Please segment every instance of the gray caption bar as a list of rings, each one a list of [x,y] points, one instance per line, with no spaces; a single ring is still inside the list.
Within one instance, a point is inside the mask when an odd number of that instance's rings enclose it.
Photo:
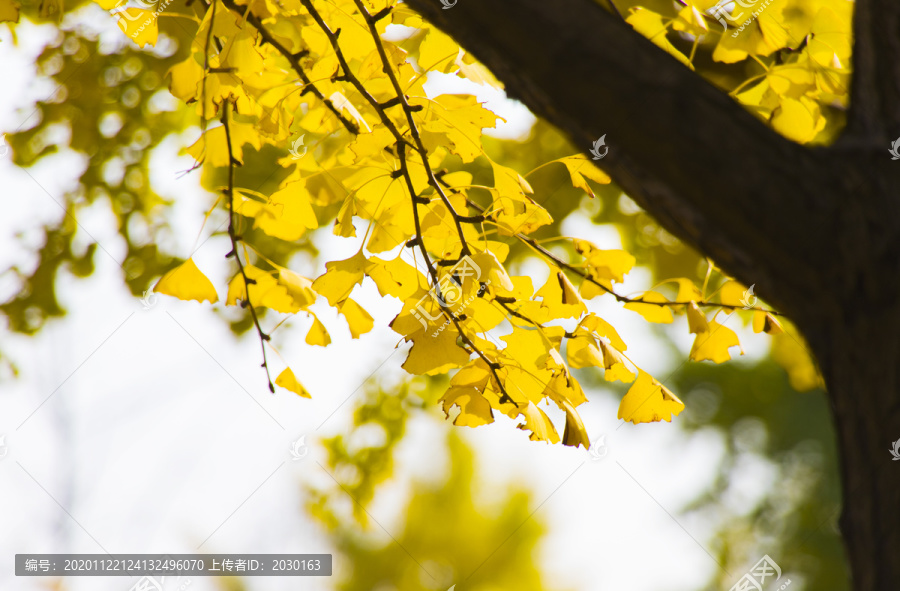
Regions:
[[[178,576],[332,576],[332,554],[70,554],[15,554],[15,576],[142,576],[151,577]]]

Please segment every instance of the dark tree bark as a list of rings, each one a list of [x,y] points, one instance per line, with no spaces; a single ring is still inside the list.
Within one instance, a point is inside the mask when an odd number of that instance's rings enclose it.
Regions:
[[[405,0],[430,21],[457,39],[504,82],[509,94],[564,131],[585,152],[604,133],[610,148],[602,167],[666,229],[711,258],[745,284],[756,284],[759,293],[790,317],[807,338],[825,377],[838,438],[844,503],[840,523],[856,591],[900,591],[900,465],[893,463],[887,449],[900,435],[900,162],[890,160],[887,150],[892,139],[900,135],[900,3],[896,0],[856,0],[853,82],[847,128],[835,145],[825,148],[803,147],[779,136],[725,94],[676,61],[593,0],[460,0],[448,11],[436,0]]]

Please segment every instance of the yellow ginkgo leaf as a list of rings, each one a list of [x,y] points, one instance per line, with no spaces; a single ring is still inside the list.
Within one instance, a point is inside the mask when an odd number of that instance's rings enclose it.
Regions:
[[[709,326],[705,315],[694,301],[691,301],[686,313],[688,319],[689,333],[696,334],[708,332]]]
[[[168,75],[170,79],[169,90],[172,95],[180,99],[186,103],[192,102],[196,97],[198,90],[198,85],[203,77],[203,69],[201,64],[197,60],[194,54],[183,61],[170,68]]]
[[[283,267],[278,267],[278,284],[284,287],[293,300],[293,302],[299,309],[305,309],[316,301],[316,293],[312,288],[312,282],[311,280]]]
[[[158,37],[158,15],[151,10],[147,10],[136,8],[126,8],[114,14],[118,19],[117,23],[120,28],[134,43],[143,48],[146,44],[155,45]]]
[[[528,402],[527,404],[519,408],[519,412],[525,419],[524,423],[517,425],[519,429],[532,431],[529,437],[532,441],[546,441],[554,444],[559,442],[559,436],[553,424],[545,413],[532,402]]]
[[[311,394],[304,387],[296,378],[292,370],[288,367],[281,372],[275,381],[275,385],[282,387],[304,398],[312,398]]]
[[[590,443],[588,435],[582,420],[576,409],[567,400],[559,400],[558,405],[566,412],[566,423],[562,440],[563,445],[576,447],[581,446],[588,450]]]
[[[642,315],[647,321],[657,323],[672,323],[674,318],[670,309],[668,306],[648,303],[643,302],[654,302],[663,303],[668,301],[666,298],[657,292],[650,291],[644,293],[639,300],[626,303],[625,308],[636,312]]]
[[[697,334],[690,353],[690,358],[695,361],[710,360],[716,363],[721,363],[730,359],[729,347],[741,345],[736,333],[713,319],[708,322],[708,331]]]
[[[768,334],[779,334],[783,332],[783,328],[778,320],[769,313],[761,310],[756,310],[754,312],[752,325],[754,333],[764,332]]]
[[[596,341],[591,335],[577,335],[567,340],[567,348],[566,353],[569,366],[573,368],[582,368],[591,366],[598,367],[603,367],[603,356]]]
[[[208,301],[215,304],[219,299],[212,283],[198,268],[191,258],[182,264],[166,273],[154,287],[154,291],[184,300],[195,300],[199,302]]]
[[[243,274],[238,272],[229,284],[226,300],[226,305],[237,305],[238,300],[251,302],[254,306],[263,306],[282,313],[292,314],[297,312],[301,309],[284,285],[280,284],[271,273],[252,265],[245,265]],[[249,291],[244,278],[245,273],[249,284]]]
[[[578,317],[587,312],[585,304],[565,274],[558,269],[556,273],[551,273],[545,285],[537,292],[536,296],[541,298],[541,305],[549,310],[552,316],[558,318],[569,318]]]
[[[18,22],[19,18],[19,12],[20,4],[15,0],[0,0],[0,22]]]
[[[361,249],[351,258],[339,261],[326,262],[326,273],[317,278],[312,284],[312,288],[318,293],[326,297],[332,306],[338,306],[340,302],[348,298],[355,285],[362,281],[369,264]]]
[[[639,376],[622,400],[618,412],[618,418],[637,424],[641,423],[665,421],[670,422],[673,414],[677,416],[684,409],[684,405],[674,394],[646,372],[639,370]]]
[[[627,350],[627,346],[614,327],[602,318],[594,314],[588,314],[580,323],[581,327],[600,336],[608,338],[610,342],[617,350],[622,351]]]
[[[347,298],[341,304],[338,311],[344,316],[348,323],[351,333],[353,339],[358,339],[360,335],[371,331],[374,325],[374,320],[371,315],[356,302],[353,299]]]
[[[408,372],[415,375],[434,375],[446,372],[449,369],[465,365],[469,360],[469,353],[456,345],[457,333],[453,330],[443,330],[435,335],[430,331],[418,331],[407,338],[414,343],[402,367]]]
[[[329,334],[324,326],[316,315],[313,314],[314,322],[305,339],[306,344],[325,347],[331,343],[331,339]]]
[[[370,260],[371,264],[365,273],[375,282],[381,296],[392,296],[404,300],[412,296],[419,289],[420,284],[425,285],[425,279],[416,268],[404,261],[402,257],[398,257],[387,262],[375,257]]]
[[[492,423],[494,419],[490,404],[480,391],[470,386],[456,386],[450,388],[440,400],[446,417],[449,417],[450,408],[455,405],[461,410],[453,423],[455,425],[473,427]]]
[[[605,368],[604,379],[607,381],[614,381],[619,380],[626,383],[630,383],[635,379],[635,375],[629,368],[623,355],[612,346],[601,339],[598,344],[603,357],[603,367]]]
[[[748,290],[745,286],[738,282],[733,280],[729,280],[721,287],[718,293],[719,301],[723,304],[728,306],[741,307],[748,305],[755,305],[756,299],[751,289]]]
[[[825,126],[826,122],[817,103],[803,96],[798,100],[782,96],[780,106],[773,111],[771,119],[771,124],[774,129],[786,137],[799,143],[805,143],[811,141]]]
[[[631,14],[626,18],[626,22],[632,25],[635,30],[645,36],[652,42],[663,49],[689,68],[694,69],[689,59],[673,45],[666,37],[667,29],[660,14],[641,7],[636,7],[631,9]]]
[[[583,190],[593,198],[595,194],[590,186],[585,180],[586,178],[602,184],[608,184],[612,181],[610,177],[595,167],[593,163],[586,156],[581,154],[575,155],[556,160],[555,162],[559,162],[565,165],[570,176],[573,186]]]
[[[633,255],[623,250],[614,249],[610,250],[601,249],[587,240],[575,239],[573,243],[577,252],[584,256],[587,267],[595,279],[604,280],[603,284],[609,286],[608,281],[622,282],[625,276],[633,267],[636,261]]]

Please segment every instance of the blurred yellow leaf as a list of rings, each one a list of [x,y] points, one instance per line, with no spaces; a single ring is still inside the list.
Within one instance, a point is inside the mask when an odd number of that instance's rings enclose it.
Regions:
[[[674,318],[669,307],[664,305],[659,305],[643,302],[654,302],[663,303],[668,301],[665,297],[656,292],[648,291],[643,294],[638,300],[626,303],[625,308],[636,312],[642,315],[647,321],[657,323],[672,323]]]

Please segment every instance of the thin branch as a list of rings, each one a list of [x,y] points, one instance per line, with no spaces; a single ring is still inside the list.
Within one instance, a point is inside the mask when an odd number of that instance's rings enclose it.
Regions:
[[[251,25],[259,31],[261,37],[285,57],[303,82],[306,88],[303,92],[311,92],[315,97],[323,102],[326,106],[340,121],[349,132],[356,135],[360,132],[356,123],[347,118],[334,104],[330,99],[326,98],[318,88],[310,79],[300,63],[300,54],[292,53],[274,37],[262,23],[261,19],[248,9],[246,19]],[[242,16],[245,14],[233,0],[221,0],[224,6]]]
[[[452,215],[462,246],[461,253],[464,257],[471,252],[468,246],[459,217],[442,188],[428,162],[428,152],[422,140],[413,116],[414,108],[410,106],[386,53],[384,46],[376,26],[376,20],[368,12],[361,0],[354,0],[358,10],[365,19],[383,64],[383,68],[390,80],[406,116],[411,133],[429,179],[429,184],[435,189],[445,206]],[[306,5],[311,0],[302,0]]]
[[[231,244],[231,250],[225,257],[233,257],[236,262],[245,287],[245,296],[243,300],[243,307],[249,308],[253,323],[260,339],[263,361],[261,365],[265,370],[269,389],[271,393],[275,392],[268,366],[265,344],[270,338],[261,328],[258,317],[249,295],[250,285],[257,284],[255,280],[248,278],[245,268],[238,251],[239,238],[236,229],[234,205],[234,165],[236,161],[233,154],[228,116],[228,104],[226,100],[223,104],[223,111],[221,119],[225,130],[229,162],[228,169],[228,185],[224,193],[228,201],[229,217],[228,233]]]

